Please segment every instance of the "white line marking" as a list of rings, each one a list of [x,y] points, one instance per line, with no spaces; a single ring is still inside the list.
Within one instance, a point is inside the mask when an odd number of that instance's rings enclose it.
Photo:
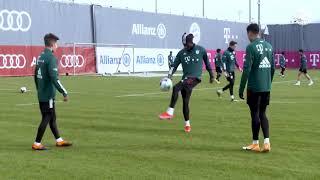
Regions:
[[[169,92],[151,92],[149,93],[141,93],[131,94],[121,95],[115,96],[116,98],[129,97],[138,97],[150,95],[156,95],[165,94]],[[216,87],[212,88],[204,88],[194,89],[194,91],[212,90],[215,90],[223,88],[224,87]],[[292,80],[288,81],[282,81],[274,82],[271,84],[280,84],[285,83],[296,82],[296,80]],[[237,86],[233,86],[235,87],[239,87],[239,85],[235,85]],[[314,80],[316,80],[315,78]]]
[[[27,103],[23,104],[16,104],[16,106],[28,106],[37,105],[40,103]],[[60,103],[64,101],[62,101],[55,101],[55,103]]]
[[[298,102],[282,101],[270,101],[270,103],[275,104],[298,104]],[[302,103],[304,102],[299,102]]]
[[[0,89],[0,91],[18,91],[18,89]]]

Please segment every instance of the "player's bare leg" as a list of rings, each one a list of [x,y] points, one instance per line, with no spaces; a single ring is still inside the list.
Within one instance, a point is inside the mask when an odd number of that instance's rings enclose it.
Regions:
[[[304,74],[307,79],[309,80],[309,84],[308,85],[310,86],[314,84],[313,80],[311,78],[308,74]]]
[[[293,85],[300,86],[300,77],[302,73],[303,72],[300,72],[298,73],[297,82]]]

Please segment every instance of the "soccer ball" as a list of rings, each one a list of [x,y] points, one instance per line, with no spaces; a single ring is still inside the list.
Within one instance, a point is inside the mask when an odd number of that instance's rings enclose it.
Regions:
[[[21,93],[23,93],[27,92],[27,88],[25,87],[21,87],[20,89]]]
[[[169,91],[172,87],[172,83],[171,79],[167,78],[163,78],[162,80],[161,78],[160,85],[160,90],[163,91]]]

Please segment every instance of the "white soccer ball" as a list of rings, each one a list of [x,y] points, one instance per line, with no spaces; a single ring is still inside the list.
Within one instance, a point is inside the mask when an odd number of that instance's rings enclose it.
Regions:
[[[23,93],[27,92],[27,88],[25,87],[21,87],[20,89],[21,93]]]
[[[169,91],[172,87],[172,83],[171,79],[167,78],[163,78],[162,80],[161,78],[160,85],[160,90],[163,91]]]

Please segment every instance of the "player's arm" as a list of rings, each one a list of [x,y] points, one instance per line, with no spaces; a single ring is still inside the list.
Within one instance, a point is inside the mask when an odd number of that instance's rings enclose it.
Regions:
[[[222,61],[222,55],[220,54],[217,56],[219,61]]]
[[[222,69],[224,71],[226,71],[226,67],[227,55],[225,52],[222,57],[222,66],[223,64]]]
[[[249,75],[251,70],[253,59],[253,54],[251,52],[250,47],[249,45],[246,49],[245,63],[244,64],[243,71],[240,83],[239,92],[239,96],[242,100],[243,98],[243,94],[248,78]]]
[[[37,89],[38,89],[38,85],[37,76],[38,71],[37,73],[37,67],[36,65],[34,72],[34,80],[36,88]]]
[[[48,66],[48,68],[49,76],[54,85],[59,92],[65,97],[67,97],[67,92],[66,90],[61,83],[59,79],[58,74],[57,61],[55,57],[51,57],[53,58],[49,61]]]
[[[176,71],[181,62],[181,59],[180,52],[179,52],[176,57],[171,67],[170,68],[169,72],[168,73],[168,78],[169,78],[171,79],[173,75]]]
[[[237,59],[235,59],[235,63],[236,67],[240,70],[238,71],[242,71],[242,70],[237,61]]]
[[[210,78],[210,83],[213,83],[214,78],[214,74],[213,74],[211,65],[208,58],[206,50],[204,48],[203,59],[203,60],[205,64],[206,70],[208,71]]]
[[[226,71],[226,64],[227,60],[228,56],[227,58],[227,54],[225,51],[224,54],[222,56],[222,70],[225,76],[228,77],[228,73]]]
[[[273,52],[271,52],[271,81],[272,83],[275,71],[275,67],[274,56]]]

